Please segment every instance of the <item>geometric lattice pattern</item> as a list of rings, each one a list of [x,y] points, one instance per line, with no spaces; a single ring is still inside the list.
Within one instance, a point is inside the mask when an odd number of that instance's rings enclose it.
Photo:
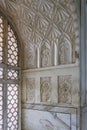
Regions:
[[[3,85],[1,83],[0,85],[0,130],[3,130],[3,91],[2,88],[3,90]]]
[[[8,77],[7,75],[8,79],[18,79],[18,71],[9,69],[8,72]]]
[[[5,18],[0,15],[0,130],[18,130],[19,128],[18,122],[19,114],[19,110],[18,103],[19,105],[18,91],[19,93],[18,85],[19,81],[18,80],[18,76],[19,72],[17,66],[18,68],[18,51],[17,40],[13,31],[8,23],[8,22]],[[3,85],[2,83],[3,81]],[[7,129],[6,127],[7,125]]]
[[[8,26],[8,64],[14,66],[18,66],[18,52],[17,41],[13,31],[9,25]]]
[[[1,16],[0,18],[0,64],[2,61],[3,49],[3,21]]]
[[[7,111],[7,126],[8,124],[7,130],[18,130],[18,85],[16,84],[8,84],[7,97],[8,97],[7,104],[7,108],[8,106]]]

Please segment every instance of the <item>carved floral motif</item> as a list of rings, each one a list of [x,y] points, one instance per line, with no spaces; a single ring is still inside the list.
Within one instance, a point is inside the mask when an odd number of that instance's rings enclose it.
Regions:
[[[58,79],[58,102],[61,103],[71,104],[72,102],[72,93],[71,95],[72,89],[72,76],[70,76],[64,75],[66,76],[59,76]]]
[[[31,103],[35,102],[35,79],[33,78],[28,78],[30,79],[26,79],[26,98],[27,102]]]
[[[51,102],[51,93],[52,89],[51,84],[51,78],[49,77],[44,77],[46,78],[41,78],[40,83],[40,91],[41,95],[40,93],[41,97],[41,102]]]

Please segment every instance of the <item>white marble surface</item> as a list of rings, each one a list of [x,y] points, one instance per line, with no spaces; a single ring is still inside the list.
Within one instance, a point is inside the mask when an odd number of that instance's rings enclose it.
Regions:
[[[23,109],[22,114],[23,112],[23,119],[22,130],[71,130],[72,127],[72,130],[76,130],[76,117],[74,113],[72,117],[71,114],[60,113],[54,112],[41,111],[37,110]],[[72,126],[71,124],[72,121]]]

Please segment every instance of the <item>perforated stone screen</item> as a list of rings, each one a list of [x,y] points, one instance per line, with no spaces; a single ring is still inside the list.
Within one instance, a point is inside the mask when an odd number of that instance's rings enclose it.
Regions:
[[[18,130],[20,129],[19,124],[19,72],[20,68],[18,66],[18,42],[17,40],[14,32],[8,21],[1,15],[0,16],[0,130]]]
[[[2,62],[2,61],[3,49],[2,51],[3,47],[3,19],[0,15],[0,62]]]

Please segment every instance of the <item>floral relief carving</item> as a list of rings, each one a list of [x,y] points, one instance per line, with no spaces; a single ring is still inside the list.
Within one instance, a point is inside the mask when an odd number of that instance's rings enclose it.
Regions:
[[[61,103],[71,104],[72,102],[72,93],[71,95],[72,91],[72,76],[68,76],[67,75],[63,76],[59,76],[58,79],[58,102]]]
[[[41,98],[41,102],[51,102],[51,93],[52,89],[51,84],[51,77],[44,77],[40,79],[40,92]]]
[[[26,81],[26,101],[30,103],[36,102],[35,101],[35,79],[33,78],[27,78]]]

